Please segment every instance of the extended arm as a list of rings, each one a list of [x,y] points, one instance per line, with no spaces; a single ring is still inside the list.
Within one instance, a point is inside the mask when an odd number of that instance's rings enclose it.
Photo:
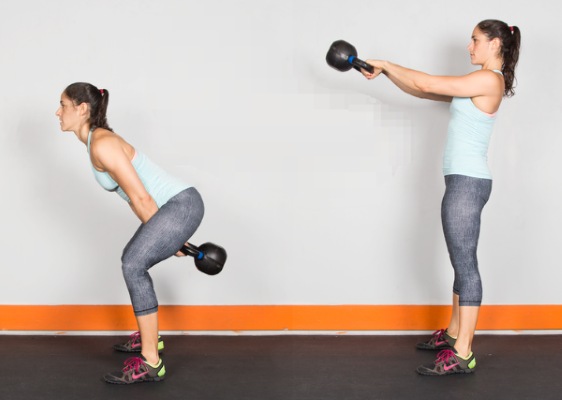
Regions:
[[[434,76],[423,72],[410,69],[401,66],[387,61],[373,60],[369,60],[366,62],[375,67],[374,74],[364,70],[361,72],[369,79],[373,79],[381,73],[385,75],[398,87],[405,92],[417,97],[441,101],[451,101],[452,97],[464,97],[493,96],[501,95],[501,85],[495,73],[485,70],[481,70],[473,72],[467,75],[457,77],[449,76]]]

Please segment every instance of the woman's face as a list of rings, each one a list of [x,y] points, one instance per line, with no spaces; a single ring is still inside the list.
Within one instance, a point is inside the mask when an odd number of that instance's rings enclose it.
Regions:
[[[468,44],[467,48],[470,54],[471,62],[474,65],[482,65],[486,63],[489,59],[497,55],[498,50],[497,47],[497,39],[489,40],[487,36],[477,27],[473,31],[470,43]]]
[[[74,104],[72,100],[63,93],[61,96],[60,105],[56,112],[56,116],[59,118],[61,130],[64,131],[75,131],[78,129],[81,119],[81,115],[79,107]]]

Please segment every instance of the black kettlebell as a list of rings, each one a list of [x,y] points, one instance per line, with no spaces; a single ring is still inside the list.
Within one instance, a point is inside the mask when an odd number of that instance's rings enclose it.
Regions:
[[[198,247],[188,243],[189,246],[185,245],[180,249],[181,252],[194,258],[195,265],[199,271],[209,275],[215,275],[221,272],[227,259],[227,254],[224,248],[215,244],[207,242]]]
[[[374,67],[357,58],[357,51],[355,47],[349,43],[343,40],[339,40],[332,43],[326,56],[326,60],[329,65],[339,71],[345,72],[353,68],[359,71],[362,68],[372,73],[374,72]]]

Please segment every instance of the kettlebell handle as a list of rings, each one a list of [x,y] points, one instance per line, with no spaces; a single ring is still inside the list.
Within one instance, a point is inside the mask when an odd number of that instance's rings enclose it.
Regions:
[[[350,57],[349,55],[348,61],[356,70],[360,71],[361,68],[366,70],[373,74],[375,68],[371,65],[360,59],[355,56],[351,55]]]
[[[204,257],[204,253],[201,251],[195,246],[188,242],[186,246],[185,243],[180,250],[183,254],[188,255],[200,260]]]

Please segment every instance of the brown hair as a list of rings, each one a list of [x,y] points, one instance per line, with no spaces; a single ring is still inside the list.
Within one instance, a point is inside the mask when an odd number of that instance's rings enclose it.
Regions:
[[[504,95],[510,97],[514,95],[515,69],[518,62],[521,37],[520,31],[517,26],[508,26],[505,22],[491,19],[482,21],[477,25],[478,29],[484,33],[489,40],[499,38],[501,43],[500,54],[503,60],[502,71],[505,82],[505,90]]]
[[[103,128],[112,131],[108,124],[106,115],[109,97],[109,92],[105,89],[100,89],[89,83],[81,82],[77,82],[70,85],[64,90],[64,94],[76,105],[87,103],[90,111],[90,116],[89,123],[91,128]]]

